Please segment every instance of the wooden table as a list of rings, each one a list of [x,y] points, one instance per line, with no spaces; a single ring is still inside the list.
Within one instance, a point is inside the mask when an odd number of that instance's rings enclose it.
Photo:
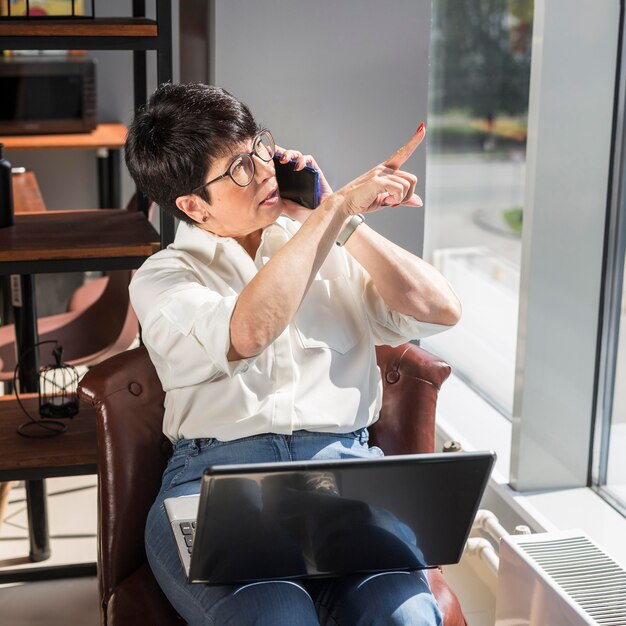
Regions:
[[[92,474],[97,472],[96,447],[96,424],[94,407],[86,403],[81,403],[79,412],[72,420],[67,420],[68,430],[61,435],[45,438],[25,438],[16,433],[17,426],[29,420],[22,411],[13,395],[0,396],[0,439],[2,450],[0,457],[0,481],[39,479],[51,477]],[[23,404],[33,417],[38,418],[38,394],[19,394]]]
[[[98,124],[92,133],[75,133],[48,135],[26,135],[4,136],[0,137],[0,143],[4,144],[6,150],[31,150],[72,149],[95,150],[97,158],[99,203],[100,208],[120,208],[121,203],[120,184],[120,151],[126,139],[127,129],[123,124],[117,123]]]
[[[14,214],[41,212],[45,211],[46,209],[36,178],[33,172],[28,171],[23,173],[13,174],[12,179],[14,210]]]

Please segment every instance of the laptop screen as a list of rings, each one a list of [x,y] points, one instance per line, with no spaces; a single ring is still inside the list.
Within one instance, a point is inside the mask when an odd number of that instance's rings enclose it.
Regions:
[[[191,582],[229,583],[268,579],[333,576],[351,573],[418,569],[459,562],[495,458],[492,452],[395,456],[378,459],[226,466],[208,468],[204,474],[189,576]]]

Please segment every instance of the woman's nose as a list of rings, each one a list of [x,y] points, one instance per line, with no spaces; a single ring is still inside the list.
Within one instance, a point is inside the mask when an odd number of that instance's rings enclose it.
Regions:
[[[273,159],[267,162],[255,156],[256,161],[255,166],[255,178],[260,182],[262,182],[274,176],[275,176],[275,169]]]

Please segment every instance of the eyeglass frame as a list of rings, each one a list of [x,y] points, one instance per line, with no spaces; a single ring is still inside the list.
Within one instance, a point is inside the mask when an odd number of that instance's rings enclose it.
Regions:
[[[260,156],[254,147],[252,151],[248,153],[241,153],[234,156],[227,169],[223,174],[191,190],[191,193],[195,193],[199,190],[204,188],[224,178],[229,177],[238,187],[245,188],[251,184],[255,174],[256,170],[253,157],[255,156],[265,163],[271,162],[276,152],[276,145],[272,133],[267,129],[262,129],[253,137],[253,147],[257,140],[262,134],[267,133],[271,139],[274,146],[274,154],[267,160]],[[234,178],[231,173],[231,168],[239,158],[244,157],[245,156],[249,157],[252,163],[252,176],[249,182],[245,185],[239,184]]]

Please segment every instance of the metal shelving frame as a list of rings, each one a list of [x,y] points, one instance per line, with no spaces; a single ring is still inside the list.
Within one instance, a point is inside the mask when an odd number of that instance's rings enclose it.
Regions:
[[[173,77],[172,48],[172,15],[171,0],[156,0],[156,20],[146,19],[146,0],[132,0],[132,18],[88,18],[81,20],[75,18],[45,21],[28,19],[13,19],[0,22],[0,50],[128,50],[133,52],[133,85],[135,110],[144,105],[147,99],[147,73],[146,52],[156,51],[158,84],[171,81]],[[173,241],[175,230],[175,219],[164,212],[160,214],[161,243],[163,248]],[[139,208],[147,215],[148,202],[145,198],[139,198]]]

